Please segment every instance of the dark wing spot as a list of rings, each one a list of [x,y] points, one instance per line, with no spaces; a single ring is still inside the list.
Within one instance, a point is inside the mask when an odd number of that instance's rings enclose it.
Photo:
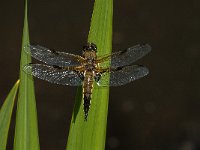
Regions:
[[[121,50],[120,55],[122,55],[127,52],[128,49],[126,49],[122,51]]]
[[[138,45],[143,46],[145,46],[147,44],[142,42]]]
[[[123,67],[119,67],[115,68],[115,71],[119,71],[123,69],[125,67],[121,66]],[[138,65],[136,66],[145,67],[142,65]],[[124,66],[127,67],[129,66]]]
[[[60,54],[54,50],[50,50],[51,52],[52,53],[58,55]]]
[[[64,68],[56,65],[53,65],[53,68],[59,69],[63,69]]]
[[[144,65],[138,65],[136,66],[144,67]]]
[[[124,68],[122,67],[118,67],[117,66],[116,71],[122,70]]]

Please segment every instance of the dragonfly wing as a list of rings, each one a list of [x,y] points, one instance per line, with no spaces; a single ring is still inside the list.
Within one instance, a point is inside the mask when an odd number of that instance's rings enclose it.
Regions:
[[[147,44],[139,44],[122,51],[120,51],[112,54],[111,57],[111,67],[115,67],[126,66],[131,64],[141,58],[147,54],[151,51],[151,46]]]
[[[40,79],[45,80],[52,83],[64,85],[77,86],[81,85],[82,83],[82,82],[78,75],[75,71],[71,70],[65,70],[58,67],[55,67],[42,64],[27,64],[26,66],[25,64],[24,71],[28,74],[30,74]]]
[[[103,73],[100,79],[97,83],[97,85],[102,86],[119,86],[124,85],[128,83],[143,77],[147,75],[149,72],[149,71],[146,67],[138,65],[131,65],[133,66],[119,67],[108,72]]]
[[[44,47],[37,45],[28,45],[24,47],[25,52],[29,54],[34,58],[45,63],[50,65],[65,66],[77,66],[81,65],[81,61],[84,59],[80,56],[71,54],[63,52],[54,51]]]

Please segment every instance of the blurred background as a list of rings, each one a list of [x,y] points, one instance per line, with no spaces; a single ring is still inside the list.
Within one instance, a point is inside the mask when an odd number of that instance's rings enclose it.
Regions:
[[[150,70],[150,74],[146,77],[124,86],[111,88],[110,93],[106,148],[106,150],[200,150],[200,36],[200,0],[153,0],[149,1],[143,0],[119,0],[114,2],[113,35],[113,51],[122,50],[142,42],[149,43],[152,47],[152,52],[136,63],[146,65]],[[31,43],[36,43],[55,50],[68,52],[76,54],[81,54],[82,47],[87,41],[91,15],[94,1],[52,0],[30,0],[28,8],[30,37]],[[35,84],[38,113],[39,127],[41,150],[61,150],[65,149],[74,102],[77,88],[75,87],[53,85],[41,80],[36,79]],[[24,12],[24,1],[12,1],[8,0],[1,2],[0,9],[0,66],[1,70],[0,79],[0,105],[2,105],[5,98],[11,88],[19,76],[19,65]],[[12,150],[15,119],[15,115],[13,115],[9,138],[8,150]]]

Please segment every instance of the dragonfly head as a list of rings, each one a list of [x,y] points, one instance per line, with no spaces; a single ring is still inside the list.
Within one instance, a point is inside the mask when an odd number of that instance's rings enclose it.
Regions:
[[[97,46],[93,43],[86,43],[88,44],[84,46],[83,49],[84,53],[86,51],[93,51],[97,52]]]
[[[87,43],[87,45],[83,47],[83,53],[84,59],[85,57],[88,62],[89,63],[93,63],[93,62],[96,58],[97,47],[96,46],[94,43]]]

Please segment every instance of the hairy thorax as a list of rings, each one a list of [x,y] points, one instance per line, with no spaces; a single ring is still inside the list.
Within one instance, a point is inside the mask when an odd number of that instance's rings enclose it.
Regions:
[[[83,68],[87,71],[95,71],[97,66],[95,62],[96,60],[96,52],[92,51],[87,51],[89,52],[84,52],[84,57],[86,61],[85,62],[84,67],[86,68]]]

